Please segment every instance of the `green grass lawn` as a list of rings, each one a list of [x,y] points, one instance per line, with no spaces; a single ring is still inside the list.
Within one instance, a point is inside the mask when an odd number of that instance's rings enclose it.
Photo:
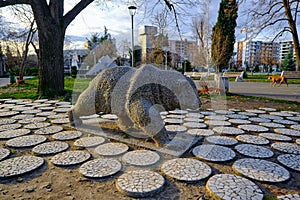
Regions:
[[[23,98],[28,99],[37,99],[38,97],[37,91],[38,85],[38,79],[36,76],[35,78],[27,79],[25,80],[25,84],[17,85],[19,86],[12,85],[1,87],[0,88],[0,98],[3,99],[8,98],[19,99]],[[70,101],[72,98],[72,96],[78,96],[83,90],[87,88],[91,79],[77,78],[76,79],[72,78],[65,78],[65,92],[64,96],[58,97],[58,99],[63,100]]]

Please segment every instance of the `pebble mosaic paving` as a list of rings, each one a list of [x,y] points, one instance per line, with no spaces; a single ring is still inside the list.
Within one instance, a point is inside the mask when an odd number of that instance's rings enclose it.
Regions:
[[[164,119],[167,130],[178,133],[182,138],[186,137],[197,138],[196,143],[188,151],[184,158],[171,158],[157,151],[129,147],[124,142],[111,141],[105,137],[79,131],[65,126],[68,121],[66,112],[72,105],[68,102],[61,102],[54,100],[4,100],[0,100],[0,141],[6,148],[0,148],[0,180],[29,173],[39,168],[46,162],[51,162],[57,167],[74,165],[80,174],[87,178],[102,178],[109,177],[115,179],[116,187],[121,193],[133,197],[148,197],[156,194],[165,189],[165,181],[195,182],[199,181],[204,183],[207,194],[216,199],[263,199],[264,191],[268,190],[268,183],[273,184],[291,181],[297,181],[292,173],[300,173],[300,113],[289,111],[278,111],[272,108],[262,108],[243,111],[234,109],[224,110],[217,110],[209,109],[205,111],[177,110],[160,113]],[[300,190],[285,190],[276,197],[282,199],[300,199]],[[112,114],[98,115],[82,117],[86,121],[91,118],[104,118],[114,121],[118,118]],[[225,165],[233,169],[232,174],[225,173],[214,169],[213,165]],[[30,155],[23,155],[23,151],[31,151]]]

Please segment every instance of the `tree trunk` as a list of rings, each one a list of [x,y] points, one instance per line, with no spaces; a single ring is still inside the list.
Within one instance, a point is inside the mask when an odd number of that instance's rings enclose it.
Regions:
[[[51,28],[48,24],[47,30],[39,31],[39,83],[38,92],[40,97],[54,97],[59,95],[63,95],[64,89],[64,76],[63,47],[64,41],[65,29],[60,27],[60,26],[55,24],[51,24]]]
[[[294,47],[294,49],[296,57],[296,71],[300,71],[300,54],[299,39],[298,35],[296,22],[293,18],[291,8],[289,2],[287,0],[283,0],[283,4],[285,9],[286,16],[289,24],[292,35]]]

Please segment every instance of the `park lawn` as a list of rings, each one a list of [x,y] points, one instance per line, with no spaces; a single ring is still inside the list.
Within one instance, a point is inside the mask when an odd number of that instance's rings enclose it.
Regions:
[[[38,99],[39,95],[37,93],[38,83],[38,79],[39,78],[36,77],[28,79],[25,80],[25,84],[15,85],[10,85],[2,87],[0,87],[0,98],[3,99],[7,98],[20,99]],[[57,97],[57,99],[68,101],[71,101],[73,95],[78,96],[83,90],[87,88],[91,79],[75,78],[77,79],[71,78],[65,78],[65,92],[64,96]]]
[[[268,80],[268,77],[271,75],[251,75],[251,73],[247,73],[247,77],[244,78],[244,81],[247,82],[270,82],[270,80]],[[291,84],[300,84],[300,79],[287,79],[288,83]],[[230,78],[230,81],[235,81],[235,78]]]

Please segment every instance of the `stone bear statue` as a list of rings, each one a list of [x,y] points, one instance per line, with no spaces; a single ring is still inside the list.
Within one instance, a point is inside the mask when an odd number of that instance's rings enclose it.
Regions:
[[[162,146],[169,142],[169,138],[166,130],[164,126],[164,122],[161,117],[160,112],[165,111],[173,110],[177,108],[182,109],[197,109],[201,106],[201,102],[199,98],[195,84],[191,79],[174,70],[161,70],[154,66],[150,65],[144,65],[137,69],[130,67],[119,66],[106,69],[101,72],[90,82],[89,87],[79,96],[75,105],[68,112],[71,125],[78,125],[82,123],[80,116],[86,116],[101,112],[115,114],[118,116],[118,125],[121,130],[132,136],[140,138],[151,138],[157,146]]]

